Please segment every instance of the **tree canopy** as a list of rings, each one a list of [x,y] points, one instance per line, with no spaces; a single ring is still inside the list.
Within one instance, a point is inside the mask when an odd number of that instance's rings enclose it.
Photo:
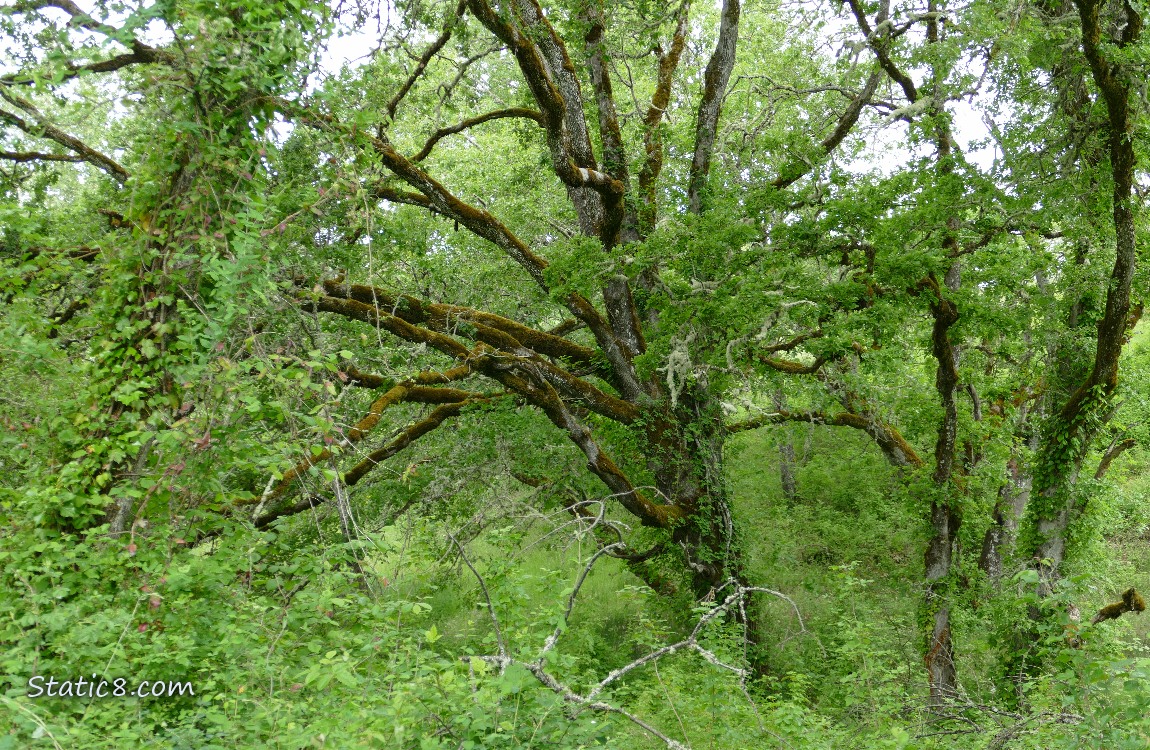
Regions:
[[[955,3],[527,0],[399,0],[393,3],[28,0],[0,6],[0,507],[4,513],[0,623],[8,746],[541,747],[1145,747],[1150,731],[1139,587],[1149,587],[1146,486],[1145,216],[1148,60],[1141,5],[1125,0]],[[189,681],[195,695],[112,700],[35,694],[31,678]]]

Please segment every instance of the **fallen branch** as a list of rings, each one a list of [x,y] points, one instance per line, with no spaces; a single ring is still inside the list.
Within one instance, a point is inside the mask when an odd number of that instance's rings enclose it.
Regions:
[[[598,699],[605,689],[626,675],[663,657],[682,651],[695,651],[710,664],[738,675],[743,694],[754,705],[744,685],[750,670],[724,662],[698,641],[708,625],[737,606],[741,608],[748,594],[759,592],[779,597],[791,604],[798,616],[800,626],[805,633],[805,625],[794,601],[780,592],[764,587],[744,586],[731,579],[723,588],[733,585],[733,591],[720,603],[701,616],[688,638],[655,650],[609,673],[586,694],[578,693],[549,673],[544,664],[546,656],[556,645],[564,629],[562,623],[549,635],[535,660],[525,661],[512,657],[506,648],[487,586],[482,576],[470,562],[455,537],[448,536],[459,549],[462,559],[480,584],[495,629],[499,653],[495,655],[459,658],[466,661],[477,658],[499,669],[501,673],[513,665],[523,668],[534,676],[539,683],[576,708],[620,715],[663,743],[670,750],[690,750],[689,746],[672,738],[640,717],[620,707]],[[626,545],[620,542],[600,547],[584,566],[568,599],[563,618],[564,625],[570,615],[580,589],[597,561]]]

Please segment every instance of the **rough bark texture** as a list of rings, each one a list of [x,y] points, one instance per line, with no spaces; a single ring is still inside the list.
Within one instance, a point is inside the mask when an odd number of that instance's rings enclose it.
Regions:
[[[1004,562],[1016,535],[1019,523],[1030,495],[1032,480],[1031,474],[1021,469],[1018,456],[1014,454],[1007,463],[1008,477],[999,490],[996,502],[992,512],[991,524],[984,536],[979,561],[979,568],[993,581],[1001,580],[1004,570]]]
[[[936,360],[936,387],[944,412],[939,428],[935,449],[934,492],[931,503],[930,520],[933,535],[928,544],[924,560],[927,585],[926,604],[928,612],[933,611],[931,629],[924,659],[928,672],[931,702],[937,705],[956,696],[957,678],[949,616],[950,611],[945,579],[950,575],[953,549],[961,519],[957,509],[951,480],[954,472],[957,435],[958,354],[950,339],[949,330],[959,319],[957,307],[943,296],[939,287],[939,298],[931,307],[934,323],[932,335],[933,353]],[[947,291],[956,291],[958,275],[948,274],[954,287]]]
[[[1059,410],[1043,438],[1034,493],[1031,548],[1035,565],[1041,575],[1040,594],[1049,594],[1060,575],[1069,527],[1082,510],[1073,490],[1099,418],[1117,387],[1120,355],[1130,329],[1142,310],[1131,306],[1131,291],[1136,253],[1136,221],[1134,187],[1136,159],[1133,134],[1134,120],[1129,74],[1106,53],[1106,42],[1123,49],[1136,41],[1142,33],[1142,18],[1130,4],[1123,4],[1124,22],[1116,38],[1104,40],[1101,0],[1076,0],[1082,35],[1082,47],[1094,81],[1106,105],[1110,167],[1113,182],[1112,219],[1116,237],[1115,259],[1107,287],[1105,311],[1098,324],[1095,353],[1089,375],[1081,382]]]
[[[958,414],[957,398],[959,386],[958,348],[952,341],[950,330],[959,319],[960,313],[952,297],[961,284],[960,258],[963,253],[958,241],[959,216],[951,212],[941,232],[941,246],[949,265],[941,283],[933,273],[919,284],[931,294],[930,312],[933,320],[931,340],[936,369],[935,387],[944,414],[939,424],[934,452],[934,464],[929,522],[933,533],[923,557],[927,588],[924,606],[930,622],[924,658],[927,671],[932,705],[939,705],[956,695],[957,685],[947,588],[956,536],[961,520],[952,480],[956,463]],[[889,23],[890,5],[888,0],[880,2],[873,26],[859,0],[848,0],[853,15],[880,67],[900,89],[910,105],[919,104],[923,94],[910,75],[899,67],[890,54],[893,26]],[[930,90],[926,113],[933,121],[937,178],[944,187],[954,176],[953,141],[945,105],[948,96],[944,89],[946,72],[935,64],[930,71]],[[940,43],[940,26],[935,4],[930,2],[925,20],[926,44],[933,45]]]
[[[689,210],[693,213],[699,213],[703,206],[703,194],[710,169],[721,106],[735,61],[741,6],[739,0],[724,0],[722,8],[718,42],[704,74],[704,92],[698,111],[694,149],[689,179],[688,196]]]
[[[601,300],[573,292],[560,299],[573,319],[551,333],[479,310],[437,303],[375,287],[333,281],[300,283],[299,300],[302,309],[354,319],[407,342],[423,345],[452,359],[455,377],[425,383],[428,373],[386,388],[363,421],[345,435],[353,443],[366,438],[383,410],[399,403],[433,403],[437,408],[343,474],[343,485],[352,486],[373,467],[473,404],[507,396],[541,411],[582,453],[589,471],[605,485],[611,498],[645,525],[666,530],[670,542],[658,551],[680,550],[696,595],[702,597],[739,574],[732,521],[721,465],[727,430],[718,399],[703,381],[673,391],[661,374],[640,376],[634,360],[647,350],[647,336],[659,335],[657,315],[641,307],[634,289],[649,291],[659,285],[657,266],[632,277],[622,268],[601,282]],[[542,291],[550,293],[547,260],[485,207],[468,203],[433,176],[428,157],[443,138],[490,121],[513,117],[532,120],[541,127],[554,175],[565,187],[581,233],[609,251],[651,232],[658,218],[657,185],[663,162],[661,127],[689,30],[689,1],[678,6],[669,44],[654,49],[658,65],[655,90],[643,117],[644,135],[636,196],[628,196],[632,180],[612,82],[613,59],[605,39],[612,6],[591,4],[579,8],[583,47],[575,58],[536,0],[463,0],[387,105],[382,121],[369,131],[281,98],[273,103],[297,122],[361,145],[386,169],[389,175],[366,186],[375,198],[422,207],[502,249]],[[468,12],[511,53],[533,101],[530,106],[499,109],[433,131],[413,158],[400,154],[387,135],[405,97]],[[710,168],[723,98],[734,66],[741,7],[736,0],[723,5],[716,47],[707,65],[687,185],[691,212],[704,211],[701,191]],[[655,488],[639,488],[596,435],[589,414],[627,429],[640,447]],[[891,459],[906,466],[920,461],[899,434],[866,409],[840,417],[875,436]],[[261,496],[257,524],[313,506],[314,497],[292,503],[282,496],[312,463],[309,458]],[[827,154],[843,141],[878,84],[876,72],[820,144]],[[581,327],[593,335],[594,345],[579,345],[564,335]],[[475,378],[498,384],[500,390],[491,391],[452,381]],[[788,173],[787,185],[810,170],[809,163]],[[588,112],[599,119],[594,129],[587,121]],[[355,376],[366,387],[372,380]]]

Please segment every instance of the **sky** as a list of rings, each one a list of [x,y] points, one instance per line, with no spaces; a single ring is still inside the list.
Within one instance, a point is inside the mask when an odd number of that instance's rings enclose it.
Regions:
[[[337,74],[345,66],[353,67],[364,64],[378,44],[380,33],[377,21],[368,21],[361,30],[344,27],[340,36],[331,38],[320,59],[320,75],[311,77],[309,90],[314,90],[324,77]],[[969,161],[984,169],[990,169],[996,155],[993,144],[977,149],[971,147],[972,141],[988,139],[989,132],[976,105],[962,99],[948,104],[953,115],[956,140]],[[876,169],[882,172],[892,172],[911,155],[904,149],[906,124],[896,123],[872,140],[866,152],[853,164],[847,166],[860,172]],[[143,33],[145,41],[154,45],[161,45],[171,40],[171,34],[159,21],[153,21]],[[837,34],[849,31],[845,19],[840,20],[823,29],[821,33]],[[382,0],[380,10],[384,14],[383,23],[388,23],[393,18],[394,8],[389,0]],[[0,49],[0,70],[7,72],[12,69],[11,58]],[[279,123],[275,128],[278,138],[286,138],[291,129],[288,123]],[[114,14],[106,20],[114,24],[122,20],[123,16]],[[66,17],[63,11],[48,9],[47,13],[58,13],[62,18]],[[80,0],[81,7],[91,7],[90,0]],[[76,32],[81,36],[87,36],[96,39],[98,35]]]
[[[955,139],[968,161],[982,169],[989,170],[993,164],[996,152],[990,133],[977,106],[965,99],[949,102],[949,108],[952,114]],[[345,66],[355,67],[364,63],[379,43],[379,33],[373,23],[361,30],[345,29],[343,36],[331,40],[320,59],[320,68],[326,75],[335,75]],[[886,129],[886,137],[875,139],[854,167],[859,173],[877,168],[884,173],[895,171],[910,155],[904,148],[906,131],[905,123],[897,123]],[[970,144],[976,141],[989,141],[989,145],[975,148]],[[822,33],[839,33],[845,26],[836,29],[832,25]],[[386,3],[388,16],[393,12],[392,3]],[[716,8],[721,7],[721,0],[714,0]]]

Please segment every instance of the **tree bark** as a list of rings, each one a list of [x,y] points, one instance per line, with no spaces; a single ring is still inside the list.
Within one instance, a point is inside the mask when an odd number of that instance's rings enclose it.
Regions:
[[[936,388],[943,411],[935,447],[935,467],[932,478],[934,484],[930,515],[933,537],[928,544],[924,559],[927,587],[925,606],[932,623],[924,661],[927,666],[931,705],[942,705],[957,695],[957,675],[950,619],[950,598],[946,579],[950,576],[953,552],[961,519],[956,491],[952,481],[956,458],[958,415],[957,409],[959,349],[952,341],[950,330],[960,317],[957,304],[947,297],[959,291],[961,284],[960,248],[957,237],[960,226],[959,217],[952,212],[946,219],[941,247],[951,262],[941,285],[931,276],[928,287],[937,295],[930,308],[933,320],[932,351],[936,364]],[[936,67],[932,69],[933,96],[929,111],[935,122],[936,167],[939,182],[944,184],[954,176],[952,135],[945,107],[944,73]],[[934,46],[940,42],[939,20],[932,14],[926,25],[927,43]],[[933,14],[937,7],[932,0],[927,9]]]
[[[780,479],[783,497],[787,504],[793,504],[797,497],[797,486],[795,477],[796,457],[792,432],[790,427],[786,427],[781,435],[779,447],[780,473]],[[774,402],[776,410],[781,411],[785,408],[785,396],[781,390],[774,395]]]
[[[999,490],[996,502],[992,512],[992,521],[984,536],[979,561],[979,567],[993,583],[1000,580],[1004,571],[1004,561],[1014,542],[1020,520],[1026,507],[1031,492],[1032,478],[1030,474],[1021,470],[1018,456],[1013,454],[1007,463],[1008,477]]]
[[[1069,529],[1084,508],[1074,489],[1083,461],[1099,424],[1117,387],[1120,355],[1129,331],[1141,313],[1141,307],[1131,308],[1131,291],[1136,255],[1136,220],[1134,188],[1136,157],[1134,146],[1134,112],[1130,97],[1131,76],[1104,49],[1107,43],[1123,49],[1137,41],[1142,32],[1142,18],[1130,3],[1123,3],[1124,22],[1115,38],[1103,40],[1102,0],[1075,0],[1080,22],[1084,55],[1106,106],[1112,191],[1112,220],[1116,236],[1115,259],[1107,287],[1105,311],[1098,324],[1094,359],[1089,375],[1077,386],[1043,433],[1035,481],[1033,512],[1028,514],[1029,550],[1040,576],[1039,595],[1050,595],[1060,575]]]
[[[946,579],[950,576],[953,550],[961,520],[956,504],[952,479],[954,471],[957,437],[958,351],[950,342],[949,329],[960,319],[956,305],[943,297],[942,288],[935,285],[940,297],[931,307],[934,323],[932,335],[934,356],[936,360],[936,387],[944,412],[939,428],[935,449],[935,468],[932,477],[934,487],[930,513],[930,522],[933,535],[927,546],[924,559],[927,590],[924,603],[931,620],[931,631],[929,635],[924,660],[928,673],[931,705],[942,705],[957,694],[957,677],[951,628],[949,596]],[[947,275],[949,292],[958,291],[957,261]]]
[[[741,11],[740,0],[723,0],[718,41],[704,74],[704,89],[696,120],[695,144],[689,177],[688,194],[689,211],[698,214],[703,209],[703,196],[712,158],[721,108],[735,60]]]

